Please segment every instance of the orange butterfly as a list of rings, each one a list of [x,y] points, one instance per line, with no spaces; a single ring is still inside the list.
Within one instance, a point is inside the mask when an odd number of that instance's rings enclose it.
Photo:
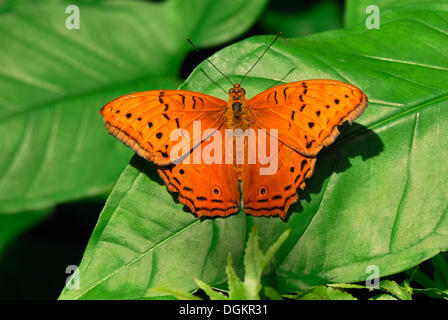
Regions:
[[[244,209],[246,213],[256,216],[280,215],[284,219],[291,204],[299,200],[296,189],[305,187],[304,180],[313,174],[317,154],[322,148],[330,145],[339,134],[337,127],[346,121],[351,122],[361,114],[367,106],[367,97],[361,90],[350,84],[334,80],[307,80],[280,85],[267,90],[249,99],[245,98],[245,90],[240,86],[242,80],[230,89],[228,102],[202,93],[180,90],[152,90],[125,95],[106,104],[100,111],[104,119],[107,130],[141,156],[157,165],[159,174],[170,191],[179,193],[179,200],[199,216],[227,216],[240,211],[240,180],[242,184]],[[244,140],[243,161],[230,163],[223,158],[236,160],[238,151],[236,144],[240,136],[234,135],[225,143],[219,141],[231,129],[240,129],[244,133],[251,131],[256,137],[252,140],[261,155],[274,146],[275,150],[270,150],[270,156],[276,156],[277,166],[272,174],[261,174],[264,163],[258,158],[254,163],[247,160],[254,151],[250,146],[249,136]],[[217,161],[191,161],[191,157],[202,160],[206,157],[196,150],[202,150]],[[181,147],[173,139],[173,132],[180,131],[177,137],[183,140]],[[271,141],[265,145],[260,142],[267,133]]]

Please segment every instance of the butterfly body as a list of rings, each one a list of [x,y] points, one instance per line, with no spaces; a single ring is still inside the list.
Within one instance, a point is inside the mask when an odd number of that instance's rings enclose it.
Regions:
[[[298,200],[297,188],[305,189],[305,180],[313,174],[317,154],[322,148],[330,145],[339,134],[337,127],[346,121],[351,122],[361,114],[367,106],[367,97],[361,90],[350,84],[334,80],[306,80],[273,87],[249,99],[245,95],[245,90],[237,83],[229,91],[229,101],[225,101],[202,93],[180,90],[158,90],[135,93],[121,97],[105,105],[101,110],[108,131],[129,146],[142,157],[156,164],[160,175],[170,191],[179,193],[179,200],[199,216],[226,216],[240,211],[240,183],[245,213],[257,216],[280,216],[284,219],[291,204]],[[243,141],[243,146],[238,150],[238,141]],[[226,139],[229,130],[233,135]]]
[[[245,95],[245,90],[237,82],[229,91],[229,98],[226,109],[224,117],[225,117],[224,124],[226,129],[239,129],[244,130],[248,129],[251,125],[252,121],[250,113]]]

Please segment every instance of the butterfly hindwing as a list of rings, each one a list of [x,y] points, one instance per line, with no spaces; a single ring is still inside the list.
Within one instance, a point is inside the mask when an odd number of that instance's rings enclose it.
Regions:
[[[221,152],[221,161],[206,164],[202,163],[207,159],[201,159],[201,163],[195,164],[193,159],[194,155],[192,154],[187,158],[189,163],[185,163],[187,160],[176,165],[170,165],[157,167],[159,174],[162,178],[170,191],[179,193],[179,201],[189,207],[191,211],[199,216],[226,216],[240,211],[240,194],[238,178],[233,164],[223,164],[224,150],[224,146],[220,144]],[[211,143],[212,137],[201,143],[201,149],[206,149]],[[219,134],[223,135],[225,131],[221,130]]]
[[[325,146],[330,145],[339,134],[337,127],[346,121],[351,122],[363,112],[367,105],[367,97],[361,90],[351,84],[334,80],[305,80],[307,81],[294,82],[274,87],[263,92],[250,99],[248,103],[256,124],[263,128],[277,128],[279,140],[298,151],[304,156],[313,157]]]
[[[261,174],[260,169],[267,165],[258,163],[245,165],[242,176],[242,188],[244,208],[246,213],[256,216],[264,216],[279,215],[284,219],[291,204],[298,201],[297,188],[305,189],[305,179],[311,177],[314,171],[314,167],[316,159],[312,157],[305,157],[278,140],[276,155],[278,157],[277,165],[272,172]],[[265,148],[263,144],[259,144],[257,148]],[[266,148],[269,148],[270,143],[266,143]]]
[[[103,116],[107,130],[130,147],[142,157],[159,165],[166,165],[172,163],[171,153],[173,145],[182,137],[173,142],[170,135],[177,129],[185,130],[182,134],[187,144],[193,146],[201,141],[202,132],[208,128],[216,128],[222,125],[222,116],[225,110],[226,102],[218,98],[195,92],[176,90],[165,90],[163,91],[144,91],[123,96],[105,105],[100,112]],[[200,130],[193,130],[195,121],[201,125]],[[179,153],[179,158],[183,155]]]

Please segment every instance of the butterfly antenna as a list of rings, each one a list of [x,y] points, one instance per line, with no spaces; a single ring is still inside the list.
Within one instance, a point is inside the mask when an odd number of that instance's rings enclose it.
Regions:
[[[275,38],[265,50],[262,54],[256,61],[252,66],[246,73],[240,81],[239,83],[241,86],[241,84],[245,78],[249,73],[255,66],[266,53],[274,43],[280,36],[282,33],[283,32],[279,32]]]
[[[206,60],[222,75],[229,81],[232,86],[233,86],[233,82],[222,72],[202,53],[192,42],[188,37],[187,40],[190,43],[197,53],[198,53]]]

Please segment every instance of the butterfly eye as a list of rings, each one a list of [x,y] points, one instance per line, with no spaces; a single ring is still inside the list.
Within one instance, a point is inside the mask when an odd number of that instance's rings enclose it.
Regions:
[[[261,186],[260,187],[258,191],[259,195],[259,196],[263,197],[267,195],[267,187],[263,185]]]
[[[222,193],[221,189],[217,186],[213,186],[211,189],[212,195],[215,197],[219,197]]]

